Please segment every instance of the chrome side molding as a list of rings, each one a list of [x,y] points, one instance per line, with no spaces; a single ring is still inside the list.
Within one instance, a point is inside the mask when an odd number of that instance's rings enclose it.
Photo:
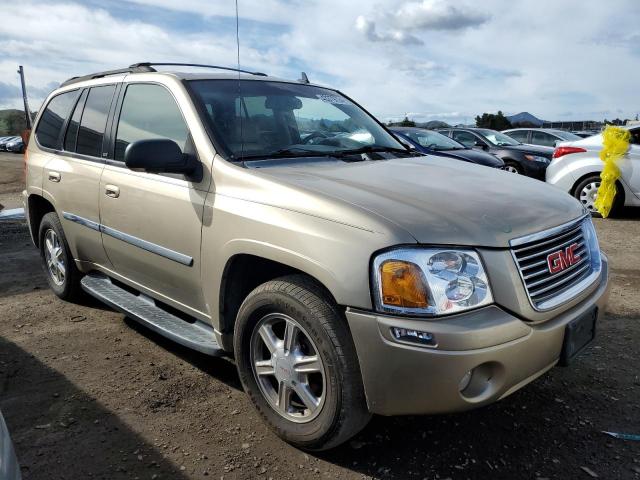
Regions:
[[[193,257],[184,254],[120,231],[99,223],[68,212],[63,212],[63,217],[68,220],[79,224],[132,245],[176,262],[186,266],[193,266]]]

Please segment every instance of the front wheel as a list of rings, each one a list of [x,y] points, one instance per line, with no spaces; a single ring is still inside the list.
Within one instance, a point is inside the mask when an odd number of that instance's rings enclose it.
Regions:
[[[252,402],[267,424],[284,440],[298,447],[309,450],[325,450],[343,443],[362,429],[370,418],[366,405],[357,356],[346,323],[334,303],[322,291],[322,287],[307,277],[300,275],[292,275],[268,282],[258,287],[249,294],[239,310],[235,328],[234,345],[237,365],[241,381]]]

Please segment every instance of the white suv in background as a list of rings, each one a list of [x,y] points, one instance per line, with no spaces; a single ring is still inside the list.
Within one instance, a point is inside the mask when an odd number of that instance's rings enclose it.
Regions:
[[[600,184],[600,174],[604,165],[599,156],[603,140],[602,133],[579,140],[559,143],[554,152],[552,161],[546,171],[546,182],[562,189],[577,198],[588,210],[597,215],[594,206],[597,190]],[[617,183],[618,191],[614,204],[613,212],[623,206],[640,206],[640,125],[622,127],[630,130],[631,136],[631,144],[627,153],[618,164],[621,170],[621,177]]]

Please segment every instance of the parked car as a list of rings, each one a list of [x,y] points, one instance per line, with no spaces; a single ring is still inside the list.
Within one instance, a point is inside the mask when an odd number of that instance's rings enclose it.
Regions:
[[[494,169],[435,156],[427,160],[402,146],[373,116],[335,89],[247,72],[193,74],[156,70],[148,63],[67,80],[47,98],[35,122],[34,138],[27,147],[24,204],[30,232],[39,251],[50,289],[63,300],[77,300],[81,289],[168,338],[209,355],[233,355],[244,390],[266,423],[283,439],[303,449],[322,450],[341,444],[362,429],[372,414],[393,415],[431,414],[471,409],[502,399],[559,364],[566,364],[593,339],[597,318],[604,313],[608,286],[608,261],[600,251],[592,222],[579,201],[545,184]],[[298,122],[313,130],[302,139]]]
[[[596,135],[600,132],[597,131],[573,131],[572,133],[576,135],[581,138],[586,138],[591,136]]]
[[[522,144],[533,145],[537,145],[551,147],[555,147],[558,142],[579,140],[581,137],[566,131],[555,129],[531,128],[517,128],[515,129],[504,130],[503,133],[511,137]]]
[[[9,432],[1,412],[0,413],[0,479],[5,480],[21,480],[21,473]]]
[[[603,139],[602,134],[597,134],[577,141],[560,143],[556,148],[553,155],[553,160],[546,171],[546,182],[551,184],[574,196],[594,215],[598,215],[594,205],[600,183],[600,173],[603,167],[603,163],[599,157]],[[640,206],[640,125],[619,127],[627,129],[631,132],[631,144],[628,152],[618,164],[621,171],[621,177],[617,183],[618,191],[612,210],[613,214],[624,206]]]
[[[553,148],[528,145],[524,145],[510,137],[495,130],[479,128],[449,128],[437,130],[468,147],[478,149],[492,154],[503,160],[505,164],[504,169],[509,172],[524,175],[541,180],[545,179],[545,170],[550,162],[553,152]]]
[[[8,151],[12,152],[21,153],[24,151],[25,146],[21,137],[14,137],[12,140],[8,141],[5,145],[5,150]]]
[[[7,149],[6,145],[14,140],[20,137],[12,136],[5,136],[7,137],[2,137],[0,140],[0,151],[6,151]]]
[[[503,161],[494,155],[467,147],[452,139],[435,131],[412,127],[394,127],[390,129],[405,145],[422,153],[432,155],[437,155],[496,168],[504,168],[505,165]]]

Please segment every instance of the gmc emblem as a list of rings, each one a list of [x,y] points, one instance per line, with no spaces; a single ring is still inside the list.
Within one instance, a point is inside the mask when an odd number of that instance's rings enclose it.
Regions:
[[[575,254],[575,250],[578,248],[578,244],[574,243],[564,249],[552,253],[547,256],[548,271],[552,274],[556,274],[577,263],[581,260],[580,256]]]

